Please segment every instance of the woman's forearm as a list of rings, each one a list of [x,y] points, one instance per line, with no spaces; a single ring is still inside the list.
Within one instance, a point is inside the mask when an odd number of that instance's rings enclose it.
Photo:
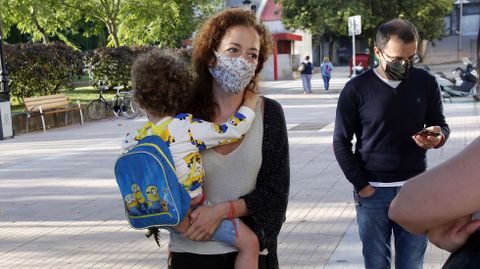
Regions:
[[[389,212],[391,219],[398,223],[411,232],[416,233],[424,233],[428,230],[472,214],[480,210],[480,202],[478,198],[480,195],[480,163],[478,160],[480,157],[480,138],[478,138],[459,153],[452,158],[424,173],[410,180],[406,183],[392,203]]]

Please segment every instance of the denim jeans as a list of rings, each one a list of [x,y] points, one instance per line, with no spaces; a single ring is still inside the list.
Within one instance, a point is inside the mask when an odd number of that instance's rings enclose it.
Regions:
[[[311,79],[312,75],[310,74],[302,74],[301,76],[303,87],[304,92],[306,93],[310,93],[312,92],[311,87]]]
[[[387,269],[391,268],[391,247],[390,245],[392,230],[395,238],[395,263],[396,269],[419,269],[423,268],[423,259],[427,244],[427,239],[425,235],[418,236],[411,234],[400,226],[388,218],[388,210],[391,202],[400,190],[400,187],[382,187],[376,189],[375,193],[369,197],[360,197],[354,190],[354,198],[356,203],[357,221],[359,228],[359,232],[362,243],[362,251],[366,269]]]
[[[324,84],[325,91],[328,91],[329,89],[329,81],[331,77],[330,75],[322,75],[322,77]]]

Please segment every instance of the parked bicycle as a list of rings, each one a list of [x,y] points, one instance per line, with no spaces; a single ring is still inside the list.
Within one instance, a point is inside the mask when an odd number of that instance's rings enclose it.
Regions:
[[[99,88],[100,94],[98,98],[89,102],[87,106],[86,113],[89,118],[95,120],[105,118],[109,110],[113,110],[113,114],[117,117],[123,116],[128,119],[133,119],[141,113],[141,110],[138,105],[133,99],[133,95],[131,91],[121,91],[123,88],[123,86],[119,86],[115,87],[116,93],[111,102],[106,101],[103,96],[102,93],[109,88],[106,86],[100,86]]]

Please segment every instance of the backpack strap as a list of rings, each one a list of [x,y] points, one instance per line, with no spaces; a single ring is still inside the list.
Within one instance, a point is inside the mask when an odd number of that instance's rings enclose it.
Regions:
[[[170,118],[165,120],[158,126],[150,121],[149,121],[140,129],[138,129],[138,135],[134,138],[138,141],[147,136],[151,134],[157,135],[161,137],[162,137],[161,133],[165,132],[167,126],[173,119],[174,118]],[[151,133],[149,134],[148,130],[151,130]]]

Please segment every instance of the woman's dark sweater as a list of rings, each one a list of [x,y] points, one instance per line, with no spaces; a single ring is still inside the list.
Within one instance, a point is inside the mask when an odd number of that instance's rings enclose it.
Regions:
[[[286,125],[284,114],[281,106],[278,102],[264,97],[264,123],[262,153],[262,162],[257,179],[256,188],[252,193],[239,197],[245,200],[248,211],[250,215],[242,219],[256,234],[259,239],[261,249],[268,248],[268,253],[267,260],[269,269],[273,269],[278,268],[277,245],[277,238],[282,225],[285,220],[288,200],[290,181],[289,158],[289,149]]]

